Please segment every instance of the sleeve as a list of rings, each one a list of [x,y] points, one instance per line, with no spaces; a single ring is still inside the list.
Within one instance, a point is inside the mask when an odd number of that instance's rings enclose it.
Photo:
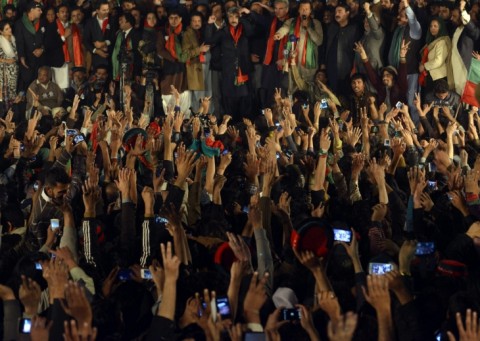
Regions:
[[[382,83],[378,75],[373,68],[369,60],[367,58],[367,60],[363,62],[363,64],[366,70],[367,74],[367,76],[370,82],[375,88],[379,94],[384,92],[385,91],[383,87]]]
[[[259,201],[259,203],[260,209],[263,215],[263,218],[262,225],[266,232],[269,241],[272,243],[273,238],[272,240],[271,221],[271,198],[269,197],[261,197]]]
[[[70,270],[70,274],[74,282],[77,282],[81,280],[85,284],[85,288],[93,295],[95,295],[95,285],[92,277],[88,276],[85,272],[81,267],[75,267]]]
[[[68,319],[68,315],[65,312],[62,307],[59,299],[54,299],[53,307],[52,307],[50,319],[53,323],[50,329],[50,333],[49,338],[51,340],[61,340],[64,334],[64,321]]]
[[[424,64],[426,70],[430,71],[430,70],[439,68],[444,65],[448,54],[447,46],[445,41],[444,40],[440,40],[435,44],[434,49],[434,58],[432,59],[428,58],[430,59]]]
[[[384,33],[382,28],[377,21],[374,15],[372,13],[369,18],[368,16],[367,18],[373,37],[377,40],[382,40],[384,37]]]
[[[121,216],[121,224],[120,241],[122,256],[122,260],[126,262],[125,267],[135,263],[136,260],[133,254],[133,250],[135,249],[136,228],[135,223],[136,209],[134,203],[130,202],[125,202],[127,203],[122,203]]]
[[[74,257],[74,261],[78,263],[77,243],[77,239],[76,230],[74,226],[64,226],[63,230],[63,234],[60,241],[60,247],[68,247]]]
[[[197,221],[201,219],[201,209],[200,205],[201,189],[201,182],[194,182],[190,187],[188,197],[188,213],[187,218],[189,226],[193,226]]]
[[[321,25],[319,21],[314,19],[313,22],[313,29],[310,25],[307,29],[308,35],[311,40],[318,46],[322,45],[323,39],[323,30]]]
[[[254,229],[254,233],[255,237],[257,252],[257,261],[258,265],[257,270],[261,279],[265,273],[269,273],[270,275],[266,284],[267,295],[271,296],[273,288],[273,277],[274,270],[273,259],[271,251],[270,244],[267,237],[266,232],[263,228],[259,229]]]
[[[191,34],[186,32],[183,37],[182,44],[183,55],[185,56],[186,60],[191,60],[198,56],[199,56],[199,51],[198,47],[194,46],[196,45],[192,39]]]
[[[171,62],[174,62],[175,60],[171,54],[166,50],[165,45],[165,39],[163,35],[161,34],[159,34],[157,42],[157,53],[163,58]]]
[[[175,332],[175,322],[164,317],[158,316],[154,316],[152,320],[148,334],[146,340],[149,341],[176,341]]]
[[[16,300],[10,300],[6,301],[3,301],[3,340],[8,341],[17,340],[18,336],[18,321],[21,316],[20,303]]]
[[[86,262],[92,266],[97,267],[98,255],[99,257],[98,239],[96,229],[95,219],[91,218],[85,218],[82,223],[83,241],[83,251]]]
[[[475,23],[470,20],[465,25],[465,31],[467,35],[468,36],[472,39],[476,41],[480,38],[480,29]],[[463,12],[462,14],[462,19],[463,17]]]
[[[90,19],[90,21],[87,21],[84,28],[83,42],[87,50],[91,52],[93,55],[93,51],[95,48],[93,44],[93,40],[92,33],[91,28],[92,30],[92,24],[91,20],[93,19]]]
[[[410,37],[415,40],[419,40],[421,38],[422,34],[422,30],[421,26],[416,17],[414,12],[410,6],[406,8],[406,14],[408,19],[410,30]]]
[[[19,59],[23,57],[25,58],[26,57],[24,35],[23,37],[22,27],[20,26],[24,25],[19,21],[17,21],[15,25],[15,34],[16,46]]]
[[[298,69],[297,65],[291,65],[290,68],[292,72],[293,78],[297,87],[300,89],[298,90],[308,91],[310,90],[308,84],[301,76],[298,70]]]
[[[140,260],[140,264],[142,268],[146,268],[151,262],[151,260],[155,255],[154,249],[156,249],[159,244],[159,235],[158,230],[159,232],[158,226],[155,226],[154,218],[145,218],[142,224],[142,234],[141,238],[142,242],[142,254]]]
[[[289,29],[290,31],[290,26],[293,20],[293,18],[286,20],[284,24],[276,33],[276,34],[280,34],[280,38],[283,38],[287,33],[288,35]]]

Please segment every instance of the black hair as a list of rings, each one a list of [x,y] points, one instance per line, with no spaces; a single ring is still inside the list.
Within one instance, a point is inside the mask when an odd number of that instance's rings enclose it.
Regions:
[[[64,7],[68,8],[66,9],[69,10],[69,8],[67,4],[63,2],[61,4],[55,7],[55,13],[57,13],[58,14],[60,9]]]
[[[3,9],[3,13],[4,15],[6,14],[8,10],[12,10],[14,13],[16,10],[16,9],[14,5],[12,4],[8,4],[6,5],[5,5]]]
[[[190,19],[195,16],[197,16],[201,18],[202,23],[203,25],[204,19],[205,19],[203,14],[202,13],[198,11],[195,11],[190,14]]]
[[[107,65],[105,64],[100,64],[98,65],[94,68],[94,73],[98,70],[100,69],[107,70],[108,73],[108,69],[109,69]]]
[[[350,8],[347,4],[343,3],[339,3],[336,7],[336,8],[341,7],[345,9],[345,11],[350,12],[351,9]]]
[[[440,94],[444,93],[449,92],[449,87],[447,81],[443,79],[441,79],[434,82],[434,93],[436,94]]]
[[[350,78],[350,82],[354,81],[355,80],[361,79],[364,82],[366,82],[366,78],[364,74],[360,73],[357,73],[353,74]]]
[[[98,2],[96,9],[101,9],[99,8],[103,5],[109,5],[109,4],[106,0],[102,0]]]
[[[127,22],[130,23],[131,26],[134,27],[136,23],[136,21],[132,14],[127,12],[123,12],[119,17],[124,17]]]
[[[169,10],[168,11],[168,16],[166,17],[170,17],[172,15],[179,15],[177,16],[182,17],[182,14],[178,8],[173,8]]]
[[[9,26],[13,29],[11,22],[8,20],[1,20],[0,23],[0,31],[3,31],[6,26],[7,25],[11,25]]]
[[[45,185],[50,187],[54,187],[57,183],[64,184],[69,184],[71,180],[69,176],[65,171],[64,169],[58,168],[51,168],[48,172],[45,178]]]

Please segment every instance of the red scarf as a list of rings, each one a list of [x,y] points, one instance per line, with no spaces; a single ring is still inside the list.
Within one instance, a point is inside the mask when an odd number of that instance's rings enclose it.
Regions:
[[[103,20],[101,29],[103,34],[105,34],[107,27],[109,23],[109,19],[108,17]]]
[[[273,53],[275,41],[274,38],[273,38],[276,32],[276,29],[278,21],[277,17],[274,17],[271,24],[270,29],[270,34],[267,43],[267,47],[265,55],[264,64],[265,65],[270,65],[271,62],[273,58]],[[284,56],[283,54],[284,48],[288,38],[288,34],[287,33],[280,41],[277,60],[283,60]],[[287,18],[285,19],[288,19],[288,15]],[[281,67],[278,68],[281,69]]]
[[[305,34],[304,44],[303,48],[303,52],[301,61],[301,65],[304,66],[306,65],[306,57],[307,47],[308,35],[308,31],[306,31]],[[301,17],[299,16],[296,21],[294,32],[295,38],[296,36],[298,43],[300,40],[300,35],[301,21]],[[298,59],[299,57],[297,53],[297,55],[297,63],[299,63]]]
[[[204,52],[200,52],[199,57],[199,59],[200,63],[205,63],[205,54]],[[197,32],[196,30],[197,40],[200,46],[201,36],[199,29]]]
[[[37,33],[40,27],[40,20],[38,19],[35,24],[34,26],[35,28],[35,30]]]
[[[426,80],[428,73],[426,69],[425,68],[423,72],[419,74],[419,85],[424,86],[426,86]],[[424,65],[428,60],[428,52],[429,54],[428,46],[427,46],[423,49],[421,63],[422,64]]]
[[[170,25],[167,29],[168,39],[165,46],[167,51],[170,53],[175,60],[178,60],[178,57],[176,49],[175,39],[182,31],[182,24],[180,23],[172,32]]]
[[[83,66],[84,64],[84,60],[82,48],[82,39],[79,28],[76,24],[71,24],[72,36],[73,52],[74,66]]]
[[[70,55],[69,53],[66,38],[63,43],[63,50],[65,62],[68,63],[70,62]],[[61,37],[64,37],[65,35],[65,29],[63,25],[59,19],[56,20],[56,21],[58,33],[59,33]]]
[[[230,33],[234,41],[234,44],[237,49],[237,47],[238,43],[243,31],[243,26],[242,24],[238,24],[237,29],[234,27],[230,25],[229,26]],[[248,75],[242,73],[240,66],[238,64],[237,71],[237,75],[235,84],[237,85],[241,85],[248,81],[249,78]]]

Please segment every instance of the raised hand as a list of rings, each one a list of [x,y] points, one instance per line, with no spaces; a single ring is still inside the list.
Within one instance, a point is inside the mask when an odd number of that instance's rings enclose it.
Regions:
[[[69,282],[65,290],[65,302],[61,301],[62,307],[66,313],[74,318],[77,322],[80,327],[80,335],[87,339],[90,334],[93,315],[91,306],[85,295],[84,289],[80,287],[77,283]]]
[[[21,302],[25,309],[25,313],[30,316],[36,315],[39,305],[41,298],[41,290],[39,285],[33,280],[22,275],[21,277],[22,281],[19,291],[19,298]]]
[[[480,340],[480,323],[477,312],[467,308],[465,320],[465,324],[463,323],[461,313],[457,312],[456,315],[456,322],[458,329],[460,338],[459,341],[476,341]],[[448,330],[447,334],[448,334],[449,341],[456,341],[454,334]]]

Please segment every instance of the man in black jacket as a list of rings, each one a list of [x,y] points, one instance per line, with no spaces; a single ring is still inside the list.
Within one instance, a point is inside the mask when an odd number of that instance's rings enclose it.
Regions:
[[[138,45],[141,38],[141,34],[138,30],[134,28],[135,23],[135,19],[131,13],[122,13],[119,18],[119,26],[120,28],[117,34],[112,55],[112,59],[113,79],[117,80],[121,77],[122,71],[122,64],[128,64],[125,75],[127,79],[131,80],[135,76],[139,76],[141,72],[141,57],[138,49]]]
[[[110,65],[110,57],[113,46],[112,45],[114,31],[111,27],[112,24],[109,17],[109,6],[107,2],[100,2],[97,11],[97,15],[93,17],[85,24],[84,33],[84,37],[83,37],[85,46],[92,54],[92,67],[103,64]]]
[[[20,73],[18,89],[26,91],[26,89],[35,78],[39,67],[44,64],[44,43],[45,23],[39,19],[42,13],[42,6],[38,3],[32,2],[28,4],[26,11],[21,18],[15,23],[15,33],[16,45],[20,62]]]

